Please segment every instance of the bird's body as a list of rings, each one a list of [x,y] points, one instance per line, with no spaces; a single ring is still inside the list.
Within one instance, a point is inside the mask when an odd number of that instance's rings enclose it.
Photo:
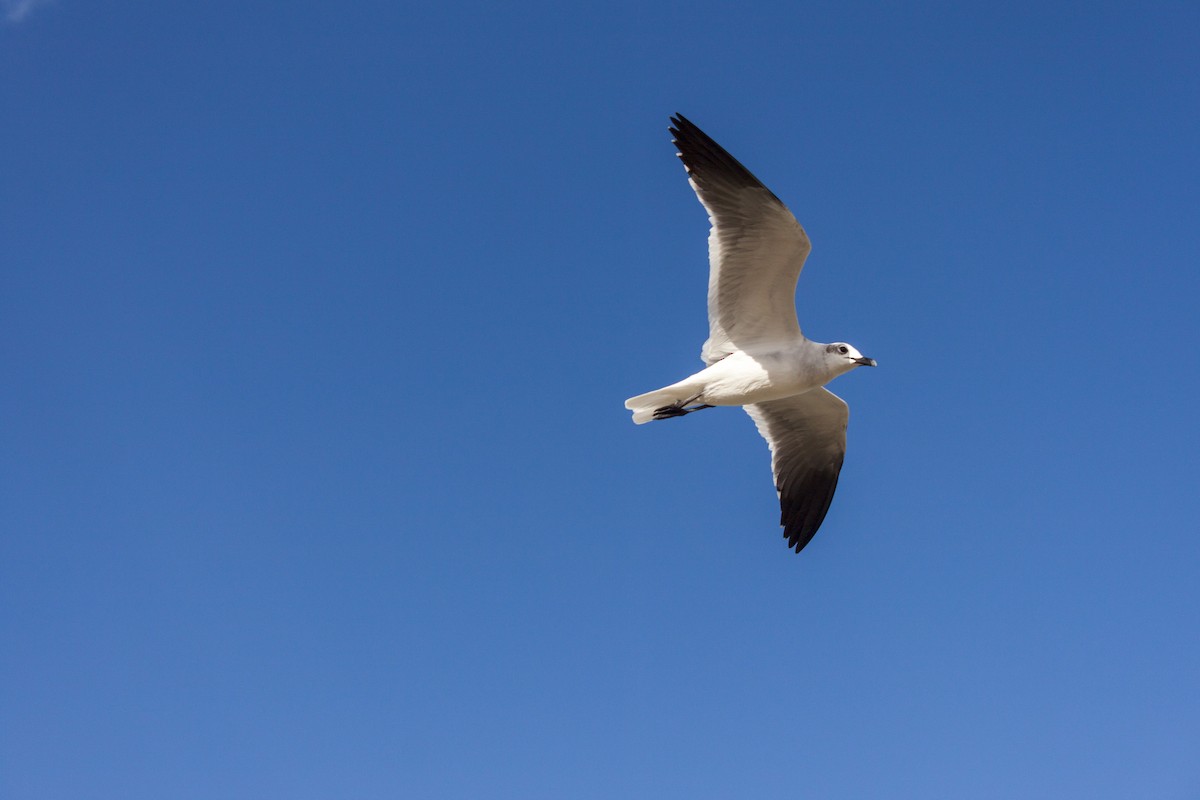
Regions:
[[[847,404],[822,387],[834,378],[861,365],[876,364],[846,343],[821,344],[805,338],[796,319],[794,300],[796,282],[811,247],[806,233],[785,205],[735,159],[687,119],[676,114],[672,130],[692,186],[710,216],[709,337],[701,351],[706,368],[669,386],[628,399],[625,404],[637,424],[686,414],[714,406],[744,406],[771,448],[773,469],[782,509],[781,523],[790,547],[799,552],[819,529],[833,495],[844,456]]]
[[[662,407],[697,402],[713,406],[738,406],[775,400],[801,394],[824,385],[836,376],[835,366],[827,364],[824,357],[826,346],[802,338],[798,341],[778,346],[758,348],[752,351],[736,351],[694,374],[672,385],[628,400],[625,406],[634,411],[634,422],[639,424],[653,420],[653,412]]]

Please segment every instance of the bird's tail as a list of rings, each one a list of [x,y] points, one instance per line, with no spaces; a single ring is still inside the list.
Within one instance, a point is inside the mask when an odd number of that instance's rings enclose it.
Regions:
[[[675,385],[633,397],[625,401],[625,407],[633,412],[633,422],[640,425],[652,421],[654,412],[660,408],[682,402],[688,398],[686,393],[681,392],[679,385]]]

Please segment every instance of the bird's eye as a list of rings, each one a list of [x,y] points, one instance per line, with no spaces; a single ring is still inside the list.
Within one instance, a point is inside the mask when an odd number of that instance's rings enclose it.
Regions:
[[[848,353],[848,350],[846,346],[840,346],[839,345],[838,350],[839,353],[844,355]]]

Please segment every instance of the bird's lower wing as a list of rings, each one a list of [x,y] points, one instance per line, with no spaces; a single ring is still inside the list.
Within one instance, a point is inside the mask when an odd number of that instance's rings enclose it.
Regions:
[[[824,388],[817,388],[803,394],[779,400],[749,405],[744,407],[769,445],[772,455],[772,469],[780,501],[783,535],[789,546],[799,552],[808,544],[823,522],[833,497],[844,457],[849,408],[845,402]]]

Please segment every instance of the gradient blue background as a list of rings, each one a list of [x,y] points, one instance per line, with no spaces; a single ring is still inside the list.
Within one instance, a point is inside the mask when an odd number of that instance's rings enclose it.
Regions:
[[[739,3],[97,3],[7,1],[0,37],[0,794],[8,800],[114,798],[1200,798],[1200,523],[1197,324],[1200,203],[1200,7],[1193,3]],[[689,115],[773,188],[805,224],[814,243],[797,301],[808,335],[850,341],[881,362],[835,383],[852,408],[848,459],[825,527],[800,557],[784,549],[765,445],[736,409],[635,428],[621,402],[694,371],[705,335],[706,223],[664,130],[673,111]]]

